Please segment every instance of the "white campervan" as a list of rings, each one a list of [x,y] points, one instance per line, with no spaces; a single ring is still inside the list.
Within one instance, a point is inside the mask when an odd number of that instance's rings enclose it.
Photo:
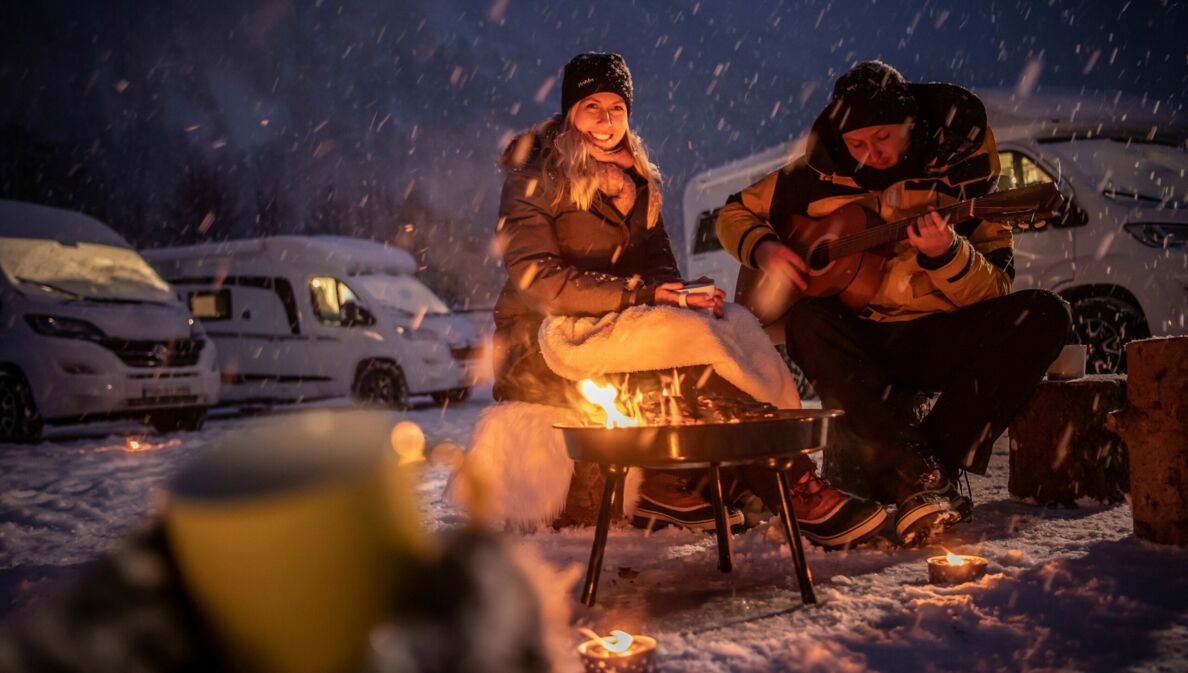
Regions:
[[[1057,292],[1072,304],[1078,337],[1089,348],[1089,371],[1103,373],[1124,370],[1124,343],[1132,338],[1188,333],[1188,128],[1117,106],[1096,110],[1073,99],[1033,97],[1019,101],[1006,92],[982,93],[995,132],[1001,165],[1000,190],[1053,181],[1071,203],[1067,216],[1015,231],[1015,289],[1042,288]],[[803,141],[785,144],[694,176],[687,185],[683,202],[689,277],[711,276],[733,297],[738,264],[717,241],[714,225],[718,211],[728,197],[803,152]]]
[[[406,406],[410,395],[431,395],[439,403],[464,399],[470,391],[469,369],[475,365],[480,350],[471,322],[452,314],[446,305],[414,277],[416,262],[406,251],[370,241],[334,236],[277,236],[145,251],[145,255],[177,289],[219,349],[223,403],[295,401],[352,395],[357,398],[399,408]]]
[[[218,382],[215,350],[170,288],[123,238],[95,219],[75,212],[20,202],[0,201],[0,441],[35,441],[45,423],[70,423],[117,417],[146,417],[158,430],[196,429],[204,422],[207,407],[217,402]]]

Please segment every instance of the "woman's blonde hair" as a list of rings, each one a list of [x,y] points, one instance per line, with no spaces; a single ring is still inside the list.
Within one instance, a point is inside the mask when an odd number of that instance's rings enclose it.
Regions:
[[[568,195],[581,210],[589,210],[598,191],[601,172],[600,162],[592,156],[585,141],[572,122],[576,104],[561,122],[561,129],[554,138],[552,151],[549,155],[545,172],[546,188],[550,180],[559,180],[562,188],[555,189],[554,207]],[[659,221],[662,201],[660,186],[662,176],[657,166],[650,162],[647,151],[641,139],[627,127],[621,149],[632,157],[635,171],[648,182],[647,227],[652,228]]]

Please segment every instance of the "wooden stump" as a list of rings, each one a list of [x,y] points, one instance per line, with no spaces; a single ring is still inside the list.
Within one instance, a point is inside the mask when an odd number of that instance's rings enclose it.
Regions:
[[[1121,440],[1105,428],[1108,413],[1122,407],[1126,399],[1126,377],[1117,375],[1096,375],[1068,381],[1043,381],[1037,387],[1031,399],[1009,427],[1010,439],[1009,492],[1016,497],[1035,499],[1040,504],[1074,506],[1079,498],[1088,498],[1101,502],[1120,502],[1129,489],[1126,450]]]
[[[1158,543],[1188,545],[1188,336],[1139,340],[1128,343],[1126,350],[1129,374],[1129,403],[1123,410],[1110,416],[1111,429],[1115,430],[1125,442],[1130,454],[1132,498],[1131,502],[1136,536]]]

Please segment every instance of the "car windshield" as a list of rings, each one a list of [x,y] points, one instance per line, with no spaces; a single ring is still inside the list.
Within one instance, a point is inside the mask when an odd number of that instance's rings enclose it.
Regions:
[[[356,285],[380,304],[388,308],[414,314],[444,315],[450,312],[449,307],[427,287],[412,276],[382,274],[367,274],[353,277]]]
[[[1091,139],[1047,144],[1043,149],[1053,151],[1064,163],[1077,165],[1092,177],[1103,194],[1112,199],[1135,202],[1139,205],[1148,207],[1162,204],[1166,207],[1183,208],[1188,206],[1188,152],[1179,147],[1133,141],[1129,142],[1106,139]]]
[[[166,302],[174,299],[171,289],[135,250],[126,248],[81,242],[69,244],[47,239],[3,238],[0,242],[0,270],[23,289],[35,292],[39,291],[66,298],[105,301]]]

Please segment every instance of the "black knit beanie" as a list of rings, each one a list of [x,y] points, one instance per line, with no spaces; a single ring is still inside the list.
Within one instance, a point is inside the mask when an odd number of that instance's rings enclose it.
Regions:
[[[857,64],[837,80],[829,108],[830,121],[839,134],[871,126],[903,123],[909,116],[916,116],[917,104],[903,75],[893,67],[879,61],[870,61]]]
[[[593,94],[607,92],[617,94],[623,98],[629,115],[632,102],[633,87],[631,75],[622,56],[614,53],[601,53],[593,52],[576,55],[565,67],[562,84],[561,110],[563,116],[567,115],[571,107],[584,98]]]

